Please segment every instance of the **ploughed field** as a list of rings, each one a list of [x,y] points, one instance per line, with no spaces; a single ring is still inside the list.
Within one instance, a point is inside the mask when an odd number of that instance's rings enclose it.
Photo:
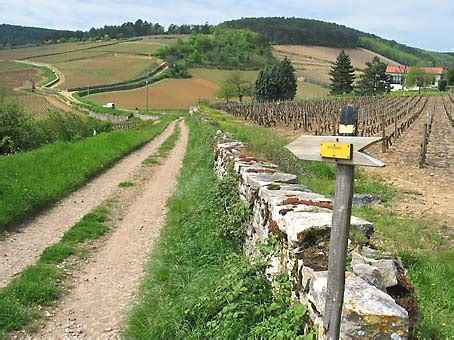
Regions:
[[[335,48],[318,46],[300,45],[275,45],[273,48],[273,55],[280,60],[286,57],[290,59],[297,72],[298,77],[306,82],[326,85],[330,84],[330,79],[329,72],[341,50],[340,48]],[[376,54],[370,51],[363,49],[345,49],[351,60],[353,67],[357,70],[356,75],[359,76],[359,70],[366,68],[366,62],[371,61]],[[395,66],[399,64],[383,56],[379,56],[382,61]]]
[[[38,117],[43,117],[59,109],[44,97],[30,91],[21,90],[21,88],[28,79],[38,84],[42,78],[38,69],[29,65],[17,63],[9,61],[0,61],[0,101],[17,103],[23,105],[25,110],[26,111]]]
[[[219,88],[216,84],[208,80],[198,77],[194,77],[187,79],[166,79],[148,87],[148,98],[149,108],[156,108],[160,109],[169,108],[175,109],[182,108],[187,108],[200,100],[205,99],[214,102],[216,93]],[[127,109],[133,109],[137,108],[142,109],[146,109],[147,91],[146,87],[124,91],[110,92],[91,95],[86,98],[101,104],[114,101],[117,107]]]

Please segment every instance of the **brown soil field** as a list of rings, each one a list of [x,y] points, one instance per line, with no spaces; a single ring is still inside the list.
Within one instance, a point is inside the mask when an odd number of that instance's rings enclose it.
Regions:
[[[207,99],[211,101],[215,101],[215,94],[219,88],[216,84],[205,79],[196,77],[188,79],[175,79],[165,80],[148,87],[149,108],[158,108],[162,109],[167,108],[173,109],[182,108],[188,108],[200,99]],[[146,87],[132,90],[105,93],[92,95],[87,98],[102,104],[109,102],[114,102],[118,108],[129,109],[133,109],[137,108],[142,109],[146,108]]]
[[[0,50],[0,59],[9,60],[28,58],[35,57],[45,54],[66,52],[75,51],[82,49],[98,46],[102,46],[106,44],[113,43],[111,42],[106,42],[75,42],[56,44],[47,45],[12,49],[8,50]]]
[[[108,55],[94,58],[77,60],[59,63],[55,65],[65,76],[65,82],[61,85],[65,88],[69,88],[82,86],[97,85],[126,80],[141,75],[154,64],[156,63],[156,58],[126,55]]]
[[[340,48],[334,48],[317,46],[295,45],[275,45],[273,48],[273,55],[280,60],[287,56],[292,62],[297,72],[299,79],[308,82],[318,84],[330,84],[330,79],[329,72],[341,50]],[[351,59],[353,67],[358,71],[356,73],[357,79],[361,73],[359,70],[366,68],[366,62],[371,60],[375,55],[374,53],[363,49],[345,49]],[[380,57],[381,60],[387,63],[397,65],[399,64],[384,57]]]
[[[11,89],[21,87],[26,80],[32,80],[37,84],[41,79],[38,69],[30,67],[22,70],[12,71],[0,72],[0,82],[6,85],[7,88]]]

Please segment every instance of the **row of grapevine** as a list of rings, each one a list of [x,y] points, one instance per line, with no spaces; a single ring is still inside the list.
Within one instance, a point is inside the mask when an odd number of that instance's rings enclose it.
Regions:
[[[224,110],[233,116],[240,117],[266,127],[277,126],[285,126],[311,133],[318,135],[333,135],[337,133],[339,114],[341,108],[348,104],[353,104],[359,107],[358,127],[360,136],[373,136],[382,135],[383,139],[383,151],[393,144],[402,133],[407,130],[410,126],[425,109],[428,101],[428,97],[416,96],[406,97],[375,97],[341,98],[305,101],[299,102],[276,102],[240,104],[227,104],[217,105],[216,108]]]

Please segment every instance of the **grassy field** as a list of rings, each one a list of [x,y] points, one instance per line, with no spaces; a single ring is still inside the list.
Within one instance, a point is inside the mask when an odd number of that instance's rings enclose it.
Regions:
[[[155,64],[156,60],[145,57],[121,55],[108,55],[94,58],[77,60],[73,61],[58,63],[55,65],[65,76],[65,82],[61,84],[61,88],[68,88],[92,85],[97,85],[116,82],[126,80],[143,74]]]
[[[226,70],[207,68],[192,68],[188,70],[192,74],[197,77],[203,78],[216,84],[219,86],[226,80],[234,74],[239,73],[243,79],[252,83],[255,83],[256,79],[257,79],[258,71],[245,71],[241,70],[241,71]]]
[[[372,241],[378,248],[401,256],[408,270],[411,283],[415,285],[419,300],[421,313],[421,320],[415,331],[415,335],[421,339],[450,339],[454,333],[454,325],[451,320],[454,312],[454,255],[453,240],[449,231],[450,227],[436,220],[427,217],[400,215],[393,211],[393,202],[400,199],[400,193],[393,187],[384,183],[380,177],[367,175],[359,169],[355,173],[355,193],[369,193],[379,197],[382,202],[376,205],[354,209],[354,214],[374,223],[375,231]],[[332,195],[334,188],[335,172],[334,167],[323,163],[297,161],[284,147],[290,140],[281,137],[271,129],[264,128],[259,126],[246,124],[241,120],[205,109],[206,113],[217,122],[222,130],[232,132],[237,138],[248,143],[249,148],[259,156],[270,160],[279,165],[286,171],[297,174],[300,182],[306,185],[313,191],[328,195]]]
[[[197,77],[187,79],[167,79],[154,84],[148,88],[148,93],[149,107],[154,109],[163,108],[187,108],[198,102],[199,99],[207,99],[211,101],[215,101],[215,95],[219,87],[214,83],[205,79]],[[88,99],[99,104],[104,104],[108,102],[114,102],[118,108],[129,109],[133,109],[137,108],[142,109],[146,108],[146,87],[124,91],[102,93],[88,96]]]
[[[297,71],[297,75],[312,83],[321,84],[330,84],[330,79],[329,72],[341,50],[340,48],[335,48],[318,46],[296,45],[275,45],[273,48],[273,54],[277,59],[282,59],[286,56],[291,60],[293,65]],[[370,51],[359,49],[345,49],[351,59],[352,64],[355,69],[364,69],[366,66],[366,62],[371,60],[376,55]],[[397,64],[384,57],[379,58],[386,63]],[[359,76],[360,72],[357,71],[355,75]]]
[[[303,305],[289,306],[290,284],[284,281],[274,290],[264,276],[264,267],[251,265],[241,252],[241,227],[249,217],[247,208],[236,193],[236,179],[230,175],[221,184],[214,178],[212,145],[215,128],[206,124],[202,125],[193,119],[187,119],[190,130],[189,143],[176,190],[168,204],[169,213],[159,241],[154,247],[146,269],[147,273],[138,297],[138,301],[133,308],[124,337],[138,339],[229,339],[264,338],[289,339],[302,334],[307,315]]]
[[[297,92],[295,98],[295,100],[307,99],[314,98],[323,97],[328,95],[330,91],[327,87],[325,87],[315,84],[305,82],[301,81],[297,81]]]
[[[29,152],[24,152],[9,156],[0,157],[0,191],[2,195],[0,202],[0,232],[15,223],[21,222],[31,215],[48,206],[83,184],[90,178],[112,164],[123,156],[140,146],[163,131],[173,117],[169,115],[165,117],[156,125],[150,125],[140,130],[121,131],[102,134],[73,143],[58,142]]]

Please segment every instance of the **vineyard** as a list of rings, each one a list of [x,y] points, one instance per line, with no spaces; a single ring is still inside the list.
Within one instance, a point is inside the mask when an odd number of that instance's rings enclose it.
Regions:
[[[255,103],[241,105],[218,105],[217,109],[222,109],[233,115],[266,127],[277,126],[284,126],[316,135],[336,135],[340,109],[347,104],[353,104],[359,106],[358,132],[360,136],[383,136],[383,146],[384,150],[388,149],[411,125],[424,111],[434,110],[435,101],[429,105],[429,97],[417,96],[408,96],[406,97],[378,97],[356,98],[342,98],[311,101],[293,102]]]

